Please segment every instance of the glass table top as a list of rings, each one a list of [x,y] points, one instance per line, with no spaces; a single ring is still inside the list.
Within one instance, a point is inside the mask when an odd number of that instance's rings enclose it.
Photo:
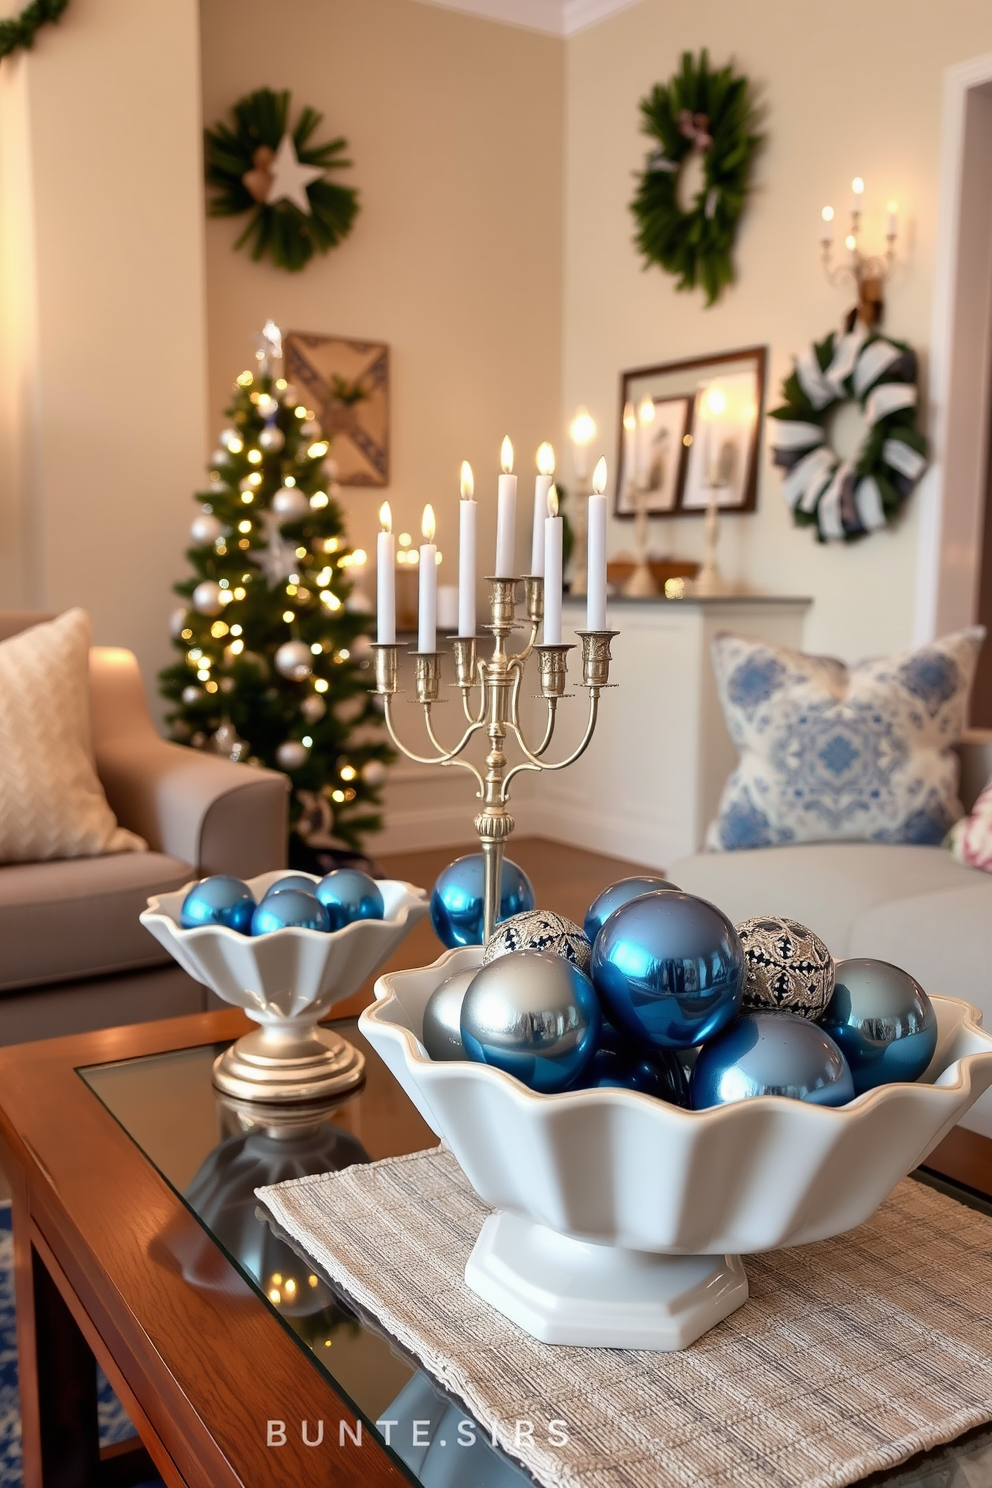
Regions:
[[[351,1019],[332,1025],[366,1055],[366,1084],[319,1112],[273,1112],[230,1099],[214,1089],[210,1078],[214,1058],[227,1045],[207,1045],[80,1069],[79,1074],[203,1226],[203,1243],[181,1259],[188,1284],[207,1288],[217,1283],[210,1259],[217,1244],[360,1418],[411,1478],[426,1488],[528,1488],[530,1476],[492,1445],[485,1432],[374,1319],[364,1316],[315,1264],[305,1260],[272,1230],[253,1196],[257,1187],[434,1146],[436,1140]],[[902,1488],[992,1488],[992,1428],[984,1427],[889,1472],[877,1474],[863,1482]],[[962,1202],[992,1213],[992,1202],[929,1176],[925,1180]]]

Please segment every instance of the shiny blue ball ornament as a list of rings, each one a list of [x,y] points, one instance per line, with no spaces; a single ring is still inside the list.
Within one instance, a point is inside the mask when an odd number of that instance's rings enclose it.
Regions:
[[[253,936],[263,935],[287,928],[304,928],[326,932],[331,928],[328,912],[315,895],[295,889],[288,889],[264,898],[254,911],[251,923],[251,932]]]
[[[226,875],[215,875],[204,879],[192,887],[185,897],[181,910],[181,926],[186,929],[214,925],[226,926],[243,934],[250,934],[252,917],[255,909],[255,900],[247,885],[242,880]]]
[[[674,1051],[658,1049],[649,1054],[634,1050],[633,1046],[617,1047],[612,1041],[608,1044],[600,1044],[588,1069],[573,1088],[580,1089],[616,1088],[637,1091],[682,1107],[689,1106],[688,1085],[682,1065]]]
[[[357,920],[384,918],[384,903],[380,889],[374,880],[363,872],[353,869],[341,869],[333,871],[322,879],[313,891],[328,912],[331,930],[336,931]]]
[[[593,984],[574,964],[548,951],[522,950],[505,954],[481,968],[472,980],[461,1003],[460,1033],[468,1059],[498,1067],[538,1093],[551,1094],[565,1090],[583,1075],[595,1055],[601,1024],[601,1009]]]
[[[311,894],[315,892],[315,880],[303,874],[287,873],[272,883],[263,896],[263,900],[276,893],[292,889]]]
[[[605,1016],[622,1033],[651,1048],[683,1049],[712,1038],[731,1022],[740,1008],[745,970],[744,951],[731,920],[712,904],[680,891],[653,891],[628,901],[609,916],[594,942],[591,975],[602,1001]]]
[[[693,1111],[759,1096],[774,1095],[825,1106],[840,1106],[855,1098],[855,1091],[850,1068],[839,1047],[823,1029],[796,1014],[781,1012],[746,1013],[700,1050],[690,1078],[690,1098]]]
[[[886,1082],[913,1082],[923,1074],[934,1055],[937,1039],[937,1020],[930,998],[910,974],[889,963],[869,958],[854,958],[837,962],[834,995],[818,1021],[840,1047],[849,1063],[857,1095]]]
[[[476,853],[456,859],[443,870],[435,883],[430,900],[430,918],[435,934],[446,948],[483,944],[484,934],[484,870],[482,853]],[[505,857],[502,863],[499,922],[535,907],[534,890],[525,872]]]
[[[593,942],[608,917],[617,909],[631,900],[647,893],[671,890],[679,892],[678,886],[660,877],[645,875],[626,878],[615,882],[597,896],[586,913],[583,929],[588,939]]]

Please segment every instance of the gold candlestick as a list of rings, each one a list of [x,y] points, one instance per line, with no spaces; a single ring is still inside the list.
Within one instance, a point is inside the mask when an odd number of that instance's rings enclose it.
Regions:
[[[414,652],[416,701],[421,705],[433,755],[418,755],[398,738],[392,704],[398,691],[398,643],[375,644],[376,691],[383,699],[384,719],[393,743],[402,754],[416,763],[459,766],[471,772],[478,784],[477,799],[483,804],[474,821],[484,860],[484,936],[488,941],[499,918],[501,868],[506,842],[515,827],[508,803],[511,780],[524,771],[554,771],[566,768],[584,753],[595,731],[601,690],[609,685],[610,643],[617,631],[579,631],[582,651],[582,682],[590,698],[585,730],[579,745],[566,758],[551,763],[544,758],[555,733],[558,702],[566,696],[568,645],[539,645],[537,640],[544,612],[543,577],[531,575],[523,577],[528,638],[522,650],[511,655],[507,642],[516,627],[516,579],[490,578],[492,623],[485,627],[494,637],[489,659],[480,659],[478,637],[457,637],[454,641],[455,676],[467,725],[460,740],[449,750],[437,739],[431,710],[440,690],[439,654]],[[547,706],[543,738],[532,749],[525,739],[520,718],[520,692],[528,659],[536,652],[539,664],[540,694]],[[481,732],[489,740],[483,769],[461,757],[472,738]],[[511,735],[523,760],[510,766],[505,748]]]

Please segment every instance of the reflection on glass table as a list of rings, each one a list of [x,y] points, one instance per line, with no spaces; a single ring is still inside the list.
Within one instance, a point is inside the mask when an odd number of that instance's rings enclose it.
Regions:
[[[329,1106],[279,1113],[222,1096],[211,1085],[211,1066],[221,1046],[209,1045],[83,1069],[81,1076],[203,1226],[202,1244],[180,1250],[168,1235],[159,1236],[191,1286],[205,1289],[230,1284],[216,1258],[219,1246],[363,1420],[410,1476],[426,1488],[527,1488],[531,1477],[491,1444],[487,1433],[375,1321],[358,1310],[318,1267],[278,1235],[266,1221],[253,1193],[257,1187],[434,1146],[436,1141],[350,1019],[335,1025],[367,1055],[365,1085]],[[883,1488],[992,1488],[992,1428],[985,1427],[864,1482]],[[957,1200],[992,1213],[990,1202],[942,1180],[927,1180]]]

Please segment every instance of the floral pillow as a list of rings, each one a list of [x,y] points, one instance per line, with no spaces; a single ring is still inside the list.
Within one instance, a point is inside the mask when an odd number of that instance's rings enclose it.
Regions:
[[[960,819],[951,830],[947,842],[953,857],[964,864],[986,872],[992,872],[992,780],[990,780],[976,800],[971,815]]]
[[[706,833],[707,850],[726,851],[802,842],[858,840],[891,843],[939,844],[963,812],[957,795],[958,761],[953,749],[965,728],[967,699],[985,630],[978,626],[934,641],[920,649],[848,665],[833,658],[808,655],[728,632],[714,637],[712,656],[724,718],[741,759],[723,790],[717,817]]]

